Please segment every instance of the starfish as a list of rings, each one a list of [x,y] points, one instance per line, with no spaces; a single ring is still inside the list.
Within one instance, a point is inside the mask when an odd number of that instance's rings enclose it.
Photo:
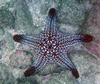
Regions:
[[[58,29],[56,19],[56,10],[55,8],[51,8],[49,11],[47,18],[46,26],[43,32],[41,32],[37,35],[36,36],[32,35],[17,35],[19,34],[14,35],[13,39],[17,42],[28,45],[28,46],[32,47],[32,49],[36,52],[37,58],[30,68],[27,69],[24,73],[24,74],[26,77],[36,73],[40,71],[42,69],[47,65],[49,64],[53,64],[53,63],[63,67],[66,69],[70,70],[71,71],[73,76],[76,78],[80,77],[79,76],[79,74],[75,66],[71,60],[68,56],[67,54],[69,49],[71,48],[69,47],[76,45],[80,43],[86,42],[90,42],[94,39],[93,38],[91,35],[85,34],[78,34],[74,35],[74,34],[72,35],[64,34]]]

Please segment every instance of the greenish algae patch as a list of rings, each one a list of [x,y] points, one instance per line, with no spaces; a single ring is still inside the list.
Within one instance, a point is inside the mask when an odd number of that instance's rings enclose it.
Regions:
[[[0,64],[0,84],[14,84],[15,80],[12,74],[7,66],[1,63]]]
[[[36,28],[33,24],[31,15],[30,14],[28,7],[25,1],[23,0],[19,0],[15,3],[16,17],[16,26],[17,30],[21,29],[22,30],[26,33],[29,34],[31,33],[32,35],[35,27]]]
[[[37,78],[31,77],[27,77],[29,78],[21,77],[23,78],[18,78],[17,80],[17,84],[39,84],[36,79]]]
[[[14,28],[15,19],[14,19],[13,15],[9,10],[5,9],[0,9],[0,26],[7,28]]]

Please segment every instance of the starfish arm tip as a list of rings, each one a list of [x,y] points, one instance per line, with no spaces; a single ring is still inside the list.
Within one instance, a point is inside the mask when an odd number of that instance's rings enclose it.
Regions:
[[[76,69],[72,69],[72,75],[76,78],[80,77],[79,76],[79,74],[78,71]]]
[[[13,37],[14,41],[18,42],[22,39],[21,35],[14,35]]]
[[[26,77],[30,76],[35,73],[35,67],[34,66],[28,69],[24,72],[24,76]]]
[[[81,38],[82,42],[89,42],[93,41],[93,36],[86,34],[86,36],[85,34],[83,38]]]
[[[55,8],[52,8],[49,10],[49,13],[53,18],[56,12]]]

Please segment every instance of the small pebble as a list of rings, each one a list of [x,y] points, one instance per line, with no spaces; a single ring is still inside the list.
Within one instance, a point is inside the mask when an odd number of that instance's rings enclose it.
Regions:
[[[1,40],[0,43],[0,48],[3,49],[4,49],[5,45],[6,45],[6,41],[5,40]]]
[[[0,28],[0,35],[4,35],[5,33],[4,29],[1,27]]]
[[[0,60],[2,57],[3,52],[1,48],[0,49]]]

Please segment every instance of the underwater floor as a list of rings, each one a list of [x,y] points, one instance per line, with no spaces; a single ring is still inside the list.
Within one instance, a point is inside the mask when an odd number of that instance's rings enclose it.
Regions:
[[[100,84],[100,0],[0,0],[0,84]],[[53,54],[53,55],[60,56],[55,54],[57,53],[61,54],[60,52],[56,51],[58,49],[54,48],[58,46],[59,45],[52,47],[55,42],[55,40],[51,41],[50,41],[44,45],[50,44],[53,45],[48,48],[44,47],[43,50],[38,52],[39,47],[35,53],[34,48],[35,45],[31,42],[33,41],[35,44],[34,37],[32,41],[31,38],[17,37],[15,42],[14,35],[23,35],[21,34],[28,35],[39,36],[40,33],[45,31],[45,29],[50,27],[57,28],[57,31],[55,28],[54,32],[60,31],[63,35],[67,35],[65,36],[64,39],[68,35],[82,34],[80,35],[86,34],[90,35],[94,38],[92,40],[91,39],[87,37],[84,39],[78,39],[78,37],[74,37],[70,39],[69,40],[69,44],[66,43],[66,47],[65,46],[61,46],[61,48],[59,48],[61,52],[66,52],[66,54],[71,60],[77,70],[79,74],[79,78],[75,78],[71,72],[71,70],[67,70],[69,67],[64,68],[63,62],[64,61],[60,60],[57,66],[54,62],[54,64],[50,64],[45,67],[43,66],[45,65],[43,61],[47,61],[46,59],[42,60],[42,61],[38,60],[39,63],[37,67],[34,68],[36,72],[36,68],[40,66],[40,71],[34,74],[31,74],[31,76],[27,77],[23,73],[36,62],[37,57],[42,54],[42,51],[47,51],[45,50],[50,49]],[[52,7],[56,10],[56,19],[55,18],[48,20],[53,17],[54,17],[54,10],[51,11],[51,13],[49,12]],[[62,38],[58,39],[56,38],[58,42],[63,40]],[[43,57],[47,55],[48,57],[48,53],[43,53]],[[31,69],[29,73],[34,73]],[[20,42],[22,38],[24,41]],[[52,31],[52,29],[46,29]],[[43,37],[44,38],[41,33],[41,38]],[[68,46],[72,46],[70,48],[70,50]],[[50,18],[48,15],[51,14]],[[55,23],[55,19],[57,22],[58,23]],[[41,55],[39,58],[42,59]],[[71,41],[75,39],[77,40],[73,41]],[[74,43],[78,45],[73,45]],[[76,75],[76,72],[73,73]],[[53,52],[52,50],[53,48],[54,50]],[[71,66],[70,64],[69,62],[69,66]],[[90,43],[89,40],[91,40],[91,41]],[[30,48],[33,47],[34,49]],[[68,50],[66,49],[65,48],[68,48]],[[54,60],[57,61],[58,63],[58,60]],[[56,53],[54,53],[55,50]],[[65,57],[64,60],[66,60]],[[50,37],[49,40],[51,39]],[[82,41],[84,42],[79,42]],[[41,54],[36,54],[39,53]],[[52,59],[52,54],[51,56]]]

